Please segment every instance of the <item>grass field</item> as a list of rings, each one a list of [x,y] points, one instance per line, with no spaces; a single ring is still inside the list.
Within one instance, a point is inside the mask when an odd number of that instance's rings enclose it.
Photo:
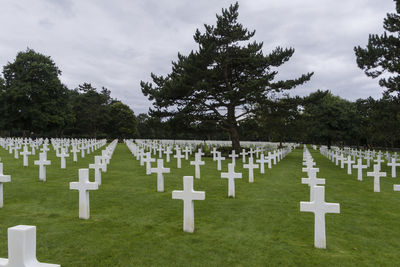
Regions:
[[[67,161],[67,170],[62,170],[53,150],[47,155],[53,164],[47,168],[47,183],[40,182],[38,178],[38,167],[33,165],[34,156],[29,158],[30,167],[22,167],[22,158],[17,160],[0,147],[0,156],[4,164],[4,174],[11,174],[12,182],[4,184],[4,206],[0,211],[0,257],[7,257],[7,228],[21,224],[37,226],[37,256],[40,261],[70,266],[266,266],[389,266],[398,265],[398,252],[400,248],[400,192],[393,192],[393,183],[400,183],[399,178],[390,178],[390,170],[386,167],[389,176],[381,180],[381,193],[373,193],[373,178],[364,176],[364,182],[357,181],[355,170],[351,176],[314,150],[310,150],[320,170],[318,177],[326,179],[326,202],[341,203],[341,213],[326,215],[327,250],[315,249],[313,243],[314,217],[312,213],[299,212],[299,201],[309,201],[309,188],[299,180],[306,175],[301,173],[302,149],[295,150],[262,176],[255,170],[255,182],[249,185],[247,170],[243,171],[243,179],[236,179],[236,199],[227,198],[227,180],[221,178],[212,159],[205,157],[206,165],[201,167],[201,179],[194,180],[194,190],[206,192],[206,201],[195,201],[195,232],[191,234],[182,231],[183,201],[171,199],[171,190],[183,190],[183,175],[194,175],[194,166],[190,166],[188,161],[182,161],[182,169],[176,169],[175,158],[165,166],[171,168],[171,174],[165,174],[165,193],[156,193],[156,173],[146,177],[144,170],[130,153],[126,145],[118,144],[106,173],[102,174],[102,184],[99,190],[90,192],[91,219],[87,220],[78,220],[78,191],[69,189],[69,182],[78,180],[78,169],[88,167],[97,151],[73,164],[71,156]],[[240,160],[235,171],[241,171]],[[222,168],[227,171],[226,160]],[[91,181],[94,174],[91,170]]]

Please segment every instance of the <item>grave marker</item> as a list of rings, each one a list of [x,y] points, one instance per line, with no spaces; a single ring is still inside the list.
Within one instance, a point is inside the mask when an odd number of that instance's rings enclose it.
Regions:
[[[194,230],[194,205],[193,200],[205,200],[205,191],[193,191],[193,176],[184,176],[183,179],[184,187],[183,191],[174,190],[172,193],[172,199],[182,199],[184,203],[183,218],[183,231],[192,233]]]
[[[70,182],[70,189],[73,190],[78,190],[79,192],[79,218],[82,219],[89,219],[90,215],[89,191],[90,190],[97,190],[98,188],[98,184],[94,182],[89,182],[89,169],[79,169],[79,182]]]
[[[340,204],[336,203],[328,203],[324,201],[325,193],[325,187],[321,186],[315,186],[314,190],[315,192],[315,197],[313,201],[309,202],[300,202],[300,212],[310,212],[314,213],[315,218],[314,219],[314,244],[316,248],[321,248],[325,249],[326,247],[325,219],[325,213],[340,213]]]

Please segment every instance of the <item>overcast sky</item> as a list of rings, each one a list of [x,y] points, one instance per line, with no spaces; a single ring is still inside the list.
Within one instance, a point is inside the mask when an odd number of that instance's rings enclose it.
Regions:
[[[111,90],[111,95],[129,105],[136,114],[146,112],[151,103],[142,95],[139,84],[141,80],[150,81],[150,73],[166,75],[171,71],[171,61],[176,59],[178,52],[186,54],[197,48],[192,36],[197,28],[203,31],[203,24],[215,24],[215,14],[235,2],[221,0],[36,0],[0,0],[0,65],[3,66],[14,60],[17,52],[24,51],[28,46],[36,51],[52,57],[62,72],[61,81],[72,89],[86,81],[98,88],[105,87]],[[316,72],[310,82],[296,89],[294,93],[303,96],[318,89],[329,89],[335,94],[350,100],[371,96],[375,98],[380,97],[383,90],[378,86],[378,80],[366,77],[356,64],[353,47],[357,45],[366,46],[369,33],[383,33],[382,23],[386,13],[395,11],[395,4],[392,0],[242,0],[239,3],[239,21],[250,30],[256,29],[255,41],[264,42],[263,52],[267,53],[277,46],[290,47],[295,48],[295,55],[281,69],[280,78],[293,78],[310,71]]]

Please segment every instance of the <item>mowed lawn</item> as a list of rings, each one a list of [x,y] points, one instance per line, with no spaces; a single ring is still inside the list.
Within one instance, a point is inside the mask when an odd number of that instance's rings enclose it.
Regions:
[[[262,175],[256,169],[254,184],[248,184],[248,171],[243,169],[243,179],[236,179],[236,198],[227,198],[227,179],[221,179],[212,158],[204,158],[206,165],[201,167],[201,179],[194,180],[194,190],[206,192],[206,201],[195,201],[195,232],[191,234],[182,231],[183,201],[170,198],[172,190],[183,190],[183,175],[194,175],[194,166],[190,166],[188,161],[182,161],[182,169],[177,169],[175,159],[163,165],[171,168],[171,174],[165,174],[165,193],[156,193],[156,174],[145,175],[145,167],[139,165],[125,144],[118,144],[106,173],[102,174],[102,185],[98,191],[90,191],[90,220],[78,219],[78,191],[69,189],[69,182],[78,181],[78,168],[87,168],[101,149],[74,163],[71,156],[67,161],[67,170],[60,170],[60,161],[52,150],[48,155],[53,164],[47,168],[47,183],[40,182],[38,178],[38,167],[33,165],[33,160],[38,158],[38,154],[30,157],[29,167],[22,167],[22,157],[17,160],[0,147],[0,156],[4,165],[4,174],[11,174],[12,182],[4,184],[4,207],[0,209],[0,257],[7,257],[7,228],[21,224],[37,226],[37,256],[40,261],[68,266],[208,266],[330,266],[397,266],[400,247],[400,192],[393,192],[393,184],[400,183],[400,178],[390,178],[390,170],[385,167],[388,177],[381,180],[381,193],[373,193],[373,178],[364,176],[364,182],[357,181],[356,172],[349,175],[317,152],[309,148],[320,170],[318,177],[326,178],[326,201],[340,203],[341,213],[326,215],[327,250],[313,248],[314,214],[299,212],[299,201],[309,201],[309,187],[301,183],[301,177],[307,177],[301,171],[302,149],[295,150],[271,169],[266,168],[266,174]],[[242,171],[242,163],[238,160],[236,171]],[[227,159],[223,165],[223,171],[227,171]],[[89,179],[94,180],[93,170]]]

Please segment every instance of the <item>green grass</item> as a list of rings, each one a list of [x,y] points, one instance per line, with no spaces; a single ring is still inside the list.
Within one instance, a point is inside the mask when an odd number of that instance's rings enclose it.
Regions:
[[[12,182],[4,185],[4,206],[0,211],[0,257],[7,257],[7,228],[20,224],[37,225],[37,256],[40,261],[68,266],[276,266],[392,266],[398,264],[398,252],[400,248],[400,192],[393,192],[393,184],[399,180],[388,177],[381,180],[381,193],[373,193],[373,178],[364,176],[364,182],[358,182],[355,170],[351,176],[314,150],[310,150],[320,170],[318,177],[326,178],[326,201],[341,204],[341,213],[326,215],[327,250],[313,248],[314,214],[299,212],[299,201],[309,201],[309,188],[299,180],[306,175],[301,172],[302,150],[295,150],[279,163],[262,175],[255,171],[255,183],[249,185],[247,170],[243,171],[243,179],[236,179],[236,199],[227,198],[227,180],[221,178],[212,159],[205,157],[206,165],[201,167],[201,179],[195,179],[194,190],[206,192],[206,201],[195,201],[195,232],[191,234],[182,231],[183,201],[171,199],[171,190],[183,190],[183,175],[194,175],[194,166],[190,166],[188,161],[182,161],[182,169],[176,169],[176,162],[173,158],[166,166],[171,168],[171,173],[165,175],[165,193],[156,193],[156,174],[145,176],[145,167],[141,167],[124,144],[118,144],[107,171],[102,176],[102,184],[99,190],[90,192],[91,216],[89,220],[78,220],[78,191],[69,189],[69,182],[78,180],[78,168],[86,168],[93,160],[93,153],[75,163],[69,157],[66,170],[61,170],[59,160],[52,151],[47,155],[53,164],[47,168],[47,183],[40,182],[38,178],[38,167],[33,165],[33,157],[30,157],[30,167],[22,167],[22,158],[16,160],[0,147],[0,156],[4,164],[4,173],[12,175]],[[239,160],[235,171],[241,171]],[[385,167],[389,177],[391,170]],[[95,177],[91,170],[91,181]],[[226,160],[223,171],[227,170]]]

